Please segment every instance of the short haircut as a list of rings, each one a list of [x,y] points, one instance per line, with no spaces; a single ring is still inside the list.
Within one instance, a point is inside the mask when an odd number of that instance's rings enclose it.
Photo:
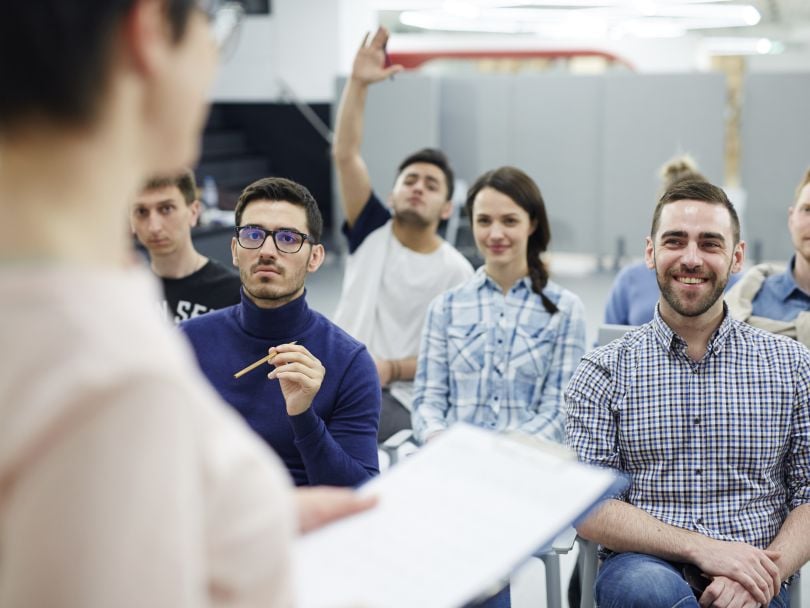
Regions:
[[[135,4],[135,0],[83,0],[80,6],[64,0],[35,0],[16,2],[6,8],[0,22],[0,80],[3,90],[0,96],[0,131],[9,130],[28,120],[42,119],[65,124],[89,124],[96,118],[99,104],[108,84],[112,43],[120,34],[118,30],[122,21]],[[195,0],[164,0],[166,13],[175,40],[180,40],[185,32],[189,16],[195,5]]]
[[[734,242],[735,246],[740,240],[740,224],[738,215],[733,205],[722,188],[701,180],[682,180],[675,183],[666,190],[659,200],[654,212],[651,229],[650,236],[654,241],[659,224],[661,212],[665,205],[684,200],[693,200],[722,206],[728,211],[731,221]]]
[[[157,176],[149,179],[143,189],[143,191],[175,186],[179,189],[187,205],[189,205],[199,198],[195,179],[193,171],[187,169],[175,176]]]
[[[303,207],[306,211],[307,233],[314,239],[315,243],[320,243],[323,227],[323,222],[321,212],[315,199],[306,187],[286,178],[276,177],[267,177],[258,180],[246,187],[240,195],[235,206],[235,222],[237,226],[242,225],[242,214],[249,203],[257,200],[282,201]]]
[[[810,184],[810,168],[808,168],[805,173],[803,177],[796,190],[794,201],[795,203],[800,198],[801,192],[806,185]]]
[[[442,151],[434,148],[424,148],[413,153],[404,159],[400,164],[398,168],[397,177],[409,166],[416,163],[427,163],[437,166],[443,173],[446,181],[447,193],[446,201],[452,200],[454,189],[454,174],[447,157]]]

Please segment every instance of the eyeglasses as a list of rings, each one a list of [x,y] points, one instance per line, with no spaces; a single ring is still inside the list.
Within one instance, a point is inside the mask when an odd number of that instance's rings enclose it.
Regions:
[[[211,33],[221,53],[235,37],[244,16],[244,8],[240,3],[231,1],[217,0],[198,0],[198,6],[208,17],[210,24]]]
[[[259,226],[248,225],[236,227],[236,238],[239,245],[244,248],[249,249],[258,249],[262,247],[268,236],[272,236],[275,245],[279,252],[292,254],[300,251],[306,241],[315,244],[315,239],[309,235],[290,229],[284,229],[275,231],[265,229]]]

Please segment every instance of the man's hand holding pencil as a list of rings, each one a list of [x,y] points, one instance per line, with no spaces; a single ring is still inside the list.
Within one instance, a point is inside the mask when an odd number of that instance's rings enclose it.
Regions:
[[[321,386],[326,370],[319,360],[315,357],[303,346],[294,342],[269,348],[268,355],[234,374],[236,379],[265,363],[275,367],[267,376],[269,380],[278,380],[285,400],[288,415],[293,416],[298,415],[309,409],[314,398]]]

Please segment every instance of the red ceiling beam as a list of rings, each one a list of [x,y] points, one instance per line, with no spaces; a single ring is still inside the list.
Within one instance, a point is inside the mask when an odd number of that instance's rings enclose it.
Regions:
[[[391,63],[400,64],[409,69],[418,68],[428,61],[436,59],[464,59],[468,60],[491,59],[530,59],[534,58],[565,59],[580,57],[600,57],[610,61],[622,64],[633,70],[633,66],[623,59],[611,53],[603,51],[588,49],[568,49],[564,50],[450,50],[390,52]]]

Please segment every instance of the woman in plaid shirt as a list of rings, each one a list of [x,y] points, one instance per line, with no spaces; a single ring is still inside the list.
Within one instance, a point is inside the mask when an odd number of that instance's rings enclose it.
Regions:
[[[584,307],[578,297],[549,280],[547,270],[540,256],[547,248],[551,236],[541,191],[528,175],[515,167],[502,167],[483,174],[469,190],[466,205],[477,247],[486,262],[469,281],[439,296],[431,304],[422,337],[415,385],[412,420],[416,438],[423,443],[458,420],[497,431],[520,431],[558,443],[563,437],[563,390],[583,354],[585,343]]]

